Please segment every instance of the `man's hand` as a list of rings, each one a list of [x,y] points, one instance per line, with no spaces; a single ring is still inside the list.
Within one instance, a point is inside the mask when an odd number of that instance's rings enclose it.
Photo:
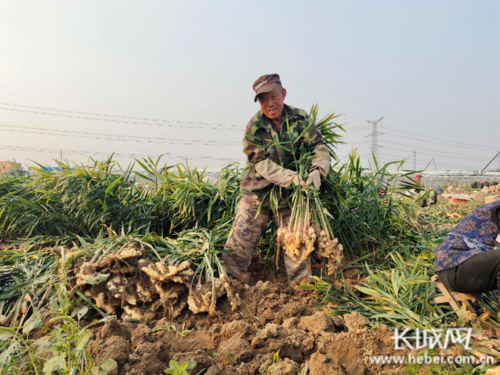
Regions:
[[[318,191],[319,191],[321,184],[321,174],[320,174],[319,170],[316,169],[309,174],[307,181],[305,185],[306,187],[308,186],[312,183],[316,189]]]
[[[306,184],[303,180],[299,175],[297,175],[293,178],[292,183],[296,185],[300,185],[302,187],[306,186]]]

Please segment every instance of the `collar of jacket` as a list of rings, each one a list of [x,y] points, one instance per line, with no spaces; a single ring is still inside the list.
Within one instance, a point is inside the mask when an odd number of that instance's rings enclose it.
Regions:
[[[266,117],[260,109],[259,111],[255,116],[253,120],[253,125],[250,132],[254,135],[257,130],[261,128],[267,129],[271,129],[271,120]],[[288,121],[290,122],[296,119],[296,118],[300,118],[305,119],[305,116],[301,113],[302,111],[289,106],[284,104],[282,119],[282,126],[286,126],[286,119],[288,115]]]

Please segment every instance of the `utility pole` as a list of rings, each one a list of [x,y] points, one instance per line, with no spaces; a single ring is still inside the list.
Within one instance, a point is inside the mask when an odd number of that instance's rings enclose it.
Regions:
[[[60,155],[60,161],[62,164],[63,155],[63,151],[61,148]]]
[[[478,174],[478,175],[482,175],[482,174],[494,160],[498,157],[500,157],[500,150],[493,158]]]
[[[385,117],[381,117],[380,119],[374,121],[368,120],[366,122],[373,125],[371,136],[372,137],[371,142],[371,149],[373,153],[378,160],[379,156],[379,152],[378,135],[382,133],[377,133],[377,127],[378,123]]]
[[[434,160],[434,158],[432,158],[427,165],[424,170],[424,171],[427,170],[427,169],[429,166]],[[435,163],[435,161],[434,164],[435,168],[437,171]]]
[[[413,152],[414,160],[414,169],[412,170],[416,171],[417,170],[416,167],[416,151]]]
[[[432,162],[434,165],[435,171],[437,171],[437,167],[435,161],[435,160],[436,159],[432,158],[427,165],[424,170],[424,171],[427,170],[427,169],[430,165]]]

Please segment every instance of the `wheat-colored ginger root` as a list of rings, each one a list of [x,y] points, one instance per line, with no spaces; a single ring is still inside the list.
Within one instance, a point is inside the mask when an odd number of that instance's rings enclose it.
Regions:
[[[171,281],[184,284],[188,282],[194,274],[194,271],[190,269],[190,264],[187,260],[177,265],[169,265],[165,266],[162,262],[157,262],[156,264],[149,260],[141,259],[138,263],[140,270],[147,274],[153,281],[157,281],[166,282]]]
[[[78,286],[82,286],[88,284],[86,283],[88,282],[84,281],[86,277],[93,274],[97,272],[97,268],[96,265],[89,262],[85,262],[80,266],[79,271],[76,275],[76,283]]]
[[[157,310],[161,305],[161,303],[155,301],[155,302],[139,307],[140,306],[130,306],[126,305],[123,307],[124,311],[121,316],[122,320],[130,319],[143,320],[147,319],[151,320],[155,318],[157,314]]]
[[[115,255],[115,256],[117,260],[124,260],[134,258],[139,258],[144,255],[144,251],[142,250],[137,249],[133,247],[129,247],[119,250]]]
[[[198,284],[195,289],[190,289],[189,295],[187,301],[189,310],[196,314],[204,312],[208,312],[213,315],[215,306],[212,303],[213,289],[213,285],[211,281],[204,284]],[[226,290],[221,280],[217,278],[214,279],[215,289],[215,294],[214,299],[216,300],[226,294]]]
[[[153,288],[153,284],[151,283],[150,279],[144,279],[133,280],[133,284],[135,285],[137,294],[138,294],[138,298],[143,302],[150,302],[153,300],[152,297],[152,293],[151,289]]]
[[[92,288],[85,291],[85,295],[94,299],[96,307],[105,311],[109,315],[115,315],[116,313],[115,306],[109,303],[108,298],[108,293],[102,282],[101,284],[92,286]]]
[[[228,299],[230,302],[231,307],[232,311],[234,311],[240,306],[242,302],[240,297],[238,293],[234,293],[234,292],[230,284],[230,282],[225,274],[222,274],[220,278],[226,291]]]
[[[136,305],[139,299],[136,291],[134,286],[130,284],[126,277],[121,275],[116,275],[114,278],[107,282],[106,286],[108,290],[114,298],[119,300],[123,300],[132,305]]]
[[[343,246],[342,244],[338,244],[335,249],[333,254],[328,258],[328,262],[327,267],[328,271],[328,275],[331,276],[341,269],[342,265],[343,255]]]

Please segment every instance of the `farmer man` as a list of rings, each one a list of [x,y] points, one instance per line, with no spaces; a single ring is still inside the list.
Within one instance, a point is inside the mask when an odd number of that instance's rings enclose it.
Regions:
[[[251,262],[252,254],[257,240],[272,214],[269,201],[265,195],[276,185],[285,188],[295,185],[306,186],[313,184],[318,191],[328,173],[330,164],[329,151],[324,144],[322,135],[310,121],[309,117],[305,111],[284,104],[287,91],[283,88],[278,73],[260,76],[253,84],[255,95],[254,102],[258,101],[261,108],[248,124],[245,129],[243,141],[246,164],[242,172],[240,185],[241,199],[234,224],[225,246],[234,253],[224,255],[223,259],[227,273],[233,277],[246,272]],[[299,153],[302,143],[314,156],[306,183],[302,180],[295,170],[287,168]],[[285,265],[289,282],[311,275],[311,268],[309,259],[303,262],[299,259],[295,262],[284,252]],[[277,226],[287,226],[291,215],[291,209],[282,200],[277,217],[272,216]],[[297,139],[301,135],[300,140],[294,144],[294,150],[290,146],[290,138]],[[257,216],[255,216],[261,203],[263,207]],[[280,142],[282,146],[276,144]]]
[[[480,293],[493,290],[499,290],[499,299],[500,297],[500,202],[496,201],[478,207],[466,215],[447,237],[435,250],[435,270],[439,278],[447,288],[453,291],[465,293]]]

